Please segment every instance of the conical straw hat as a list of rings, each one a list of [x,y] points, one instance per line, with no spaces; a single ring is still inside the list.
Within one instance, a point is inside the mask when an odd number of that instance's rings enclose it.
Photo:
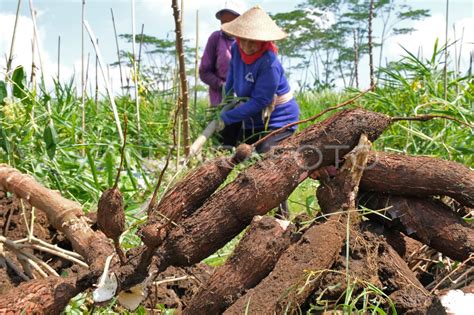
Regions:
[[[243,13],[242,15],[231,22],[223,24],[221,27],[224,32],[232,36],[249,40],[264,41],[273,41],[283,39],[288,35],[279,28],[276,24],[260,6],[256,6]]]

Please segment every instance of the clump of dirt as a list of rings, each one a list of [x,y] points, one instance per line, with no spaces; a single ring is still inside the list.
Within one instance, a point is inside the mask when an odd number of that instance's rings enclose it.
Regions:
[[[14,195],[0,190],[0,233],[9,240],[19,240],[27,237],[32,216],[32,207],[25,201],[20,199]],[[35,209],[34,216],[33,235],[37,238],[52,244],[56,244],[61,247],[67,249],[71,248],[70,244],[63,235],[50,226],[47,217],[42,211]],[[23,280],[15,271],[6,265],[0,263],[0,294],[21,283]],[[60,275],[62,270],[71,266],[70,262],[53,255],[35,250],[24,249],[47,263]],[[8,256],[21,271],[21,265],[17,260],[15,254],[9,252],[7,248],[3,246],[4,255]]]
[[[358,227],[351,231],[349,246],[349,260],[346,259],[346,246],[343,246],[332,268],[321,275],[318,281],[317,289],[311,295],[303,309],[308,309],[310,304],[335,303],[344,301],[347,287],[347,280],[345,272],[348,262],[351,287],[352,299],[366,289],[368,283],[378,288],[383,288],[384,297],[379,294],[372,295],[380,300],[386,309],[390,309],[389,300],[385,297],[389,295],[397,309],[407,312],[422,308],[432,310],[439,307],[439,303],[434,296],[429,296],[403,261],[387,242],[384,236],[374,233],[373,227],[362,225],[360,231]],[[405,302],[401,297],[409,295],[412,302]]]
[[[0,224],[2,235],[12,240],[16,240],[24,238],[28,235],[28,230],[25,221],[27,220],[30,225],[31,219],[31,208],[29,204],[21,200],[15,196],[0,190]],[[49,229],[49,224],[46,215],[36,209],[34,213],[35,217],[35,222],[33,230],[35,236],[44,240],[49,241],[53,238],[54,234]]]
[[[351,231],[349,246],[349,261],[346,258],[346,245],[342,246],[341,250],[330,270],[324,272],[319,279],[318,289],[312,294],[312,298],[308,299],[309,301],[317,299],[331,301],[341,300],[347,288],[347,282],[345,274],[347,263],[349,263],[349,274],[351,279],[363,279],[378,287],[382,287],[381,282],[377,275],[377,269],[380,252],[384,250],[381,246],[381,241],[372,236],[367,239],[363,238],[356,230]],[[362,283],[355,283],[355,288],[354,293],[363,288]]]
[[[203,263],[199,263],[191,267],[186,267],[182,268],[172,266],[167,268],[164,272],[160,273],[153,283],[148,288],[149,294],[145,302],[145,307],[148,309],[161,309],[162,306],[168,309],[174,309],[181,310],[185,308],[187,303],[198,290],[202,284],[207,282],[211,275],[213,268]]]

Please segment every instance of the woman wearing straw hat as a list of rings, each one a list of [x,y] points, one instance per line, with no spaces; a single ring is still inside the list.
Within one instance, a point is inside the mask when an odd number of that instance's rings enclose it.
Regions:
[[[261,7],[255,6],[231,22],[221,25],[223,32],[236,38],[236,42],[231,49],[232,56],[225,88],[226,94],[234,93],[239,97],[248,97],[248,101],[243,103],[231,110],[221,113],[221,118],[226,126],[237,123],[242,123],[238,140],[249,144],[254,142],[266,133],[290,123],[298,121],[299,111],[298,105],[293,96],[282,66],[277,56],[277,48],[273,41],[282,39],[287,36],[265,12]],[[267,140],[256,148],[258,152],[266,152],[275,144],[292,134],[296,130],[293,128],[279,134]]]
[[[255,142],[266,133],[284,126],[290,123],[298,121],[299,113],[299,108],[292,94],[281,64],[277,56],[277,48],[273,41],[282,39],[287,36],[265,12],[261,7],[257,6],[247,11],[233,21],[222,25],[223,32],[235,37],[237,42],[231,48],[232,56],[225,88],[226,94],[234,93],[239,97],[248,97],[248,101],[243,103],[231,110],[221,113],[221,118],[226,126],[237,123],[241,123],[241,128],[237,140],[250,144]],[[273,146],[285,138],[289,137],[296,129],[292,128],[275,135],[257,146],[257,152],[266,152]],[[279,206],[280,215],[288,216],[288,207],[286,201]]]

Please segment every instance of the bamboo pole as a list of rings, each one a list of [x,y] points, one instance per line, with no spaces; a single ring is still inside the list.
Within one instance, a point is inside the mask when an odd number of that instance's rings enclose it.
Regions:
[[[446,0],[446,5],[445,20],[446,18],[445,27],[445,45],[444,62],[445,60],[444,67],[444,99],[447,100],[447,69],[448,49],[448,31],[449,11],[449,0]]]
[[[194,119],[196,119],[197,109],[197,91],[199,74],[198,70],[199,60],[199,10],[196,10],[196,31],[195,52],[195,76],[194,81],[195,79],[194,86],[194,100],[193,109]]]
[[[468,71],[468,76],[471,76],[472,74],[473,63],[474,57],[474,51],[471,51],[470,54],[469,66]]]
[[[95,64],[95,89],[94,100],[97,107],[98,99],[99,86],[98,83],[98,58],[96,53]],[[97,38],[96,42],[98,46],[99,44],[99,40]]]
[[[89,82],[89,73],[90,57],[90,53],[88,53],[87,58],[86,68],[85,75],[85,88],[87,91],[87,86]]]
[[[82,133],[80,142],[83,144],[84,142],[84,138],[86,125],[85,120],[85,82],[84,59],[84,32],[85,10],[85,0],[83,0],[82,3],[82,13],[81,20],[82,18],[81,29],[81,121]],[[82,155],[85,156],[85,147],[82,147]]]
[[[182,104],[181,108],[182,112],[183,134],[183,139],[184,153],[186,157],[188,156],[190,151],[189,122],[188,116],[189,104],[188,86],[187,81],[185,69],[184,49],[183,45],[182,24],[182,14],[179,9],[177,4],[177,0],[172,0],[172,4],[173,12],[175,23],[176,41],[176,45],[178,57],[181,92],[181,100]]]
[[[458,70],[457,64],[458,48],[458,44],[456,32],[456,25],[454,24],[452,25],[453,29],[454,45],[454,66],[454,79],[457,79],[457,75],[459,68]]]
[[[36,12],[34,9],[32,0],[29,0],[29,6],[32,19],[33,27],[33,42],[34,42],[38,52],[38,57],[40,66],[41,76],[41,80],[44,86],[44,72],[42,60],[41,55],[41,51],[40,44],[38,40],[38,33],[36,19]],[[48,112],[51,116],[51,109],[48,102]]]
[[[36,20],[36,13],[34,9],[32,0],[29,0],[29,3],[30,11],[32,19],[34,32],[33,40],[36,45],[40,67],[41,75],[41,83],[43,88],[45,88],[44,73],[43,62],[42,64],[41,49],[40,44],[38,40],[38,32]],[[46,105],[49,117],[49,122],[54,128],[54,123],[52,119],[52,112],[51,105],[49,100],[46,100]]]
[[[457,60],[457,66],[458,72],[460,69],[461,61],[463,45],[464,35],[465,28],[463,26],[461,35],[460,39],[460,41],[459,54]]]
[[[138,59],[137,68],[137,72],[140,73],[142,58],[142,50],[144,38],[144,24],[142,24],[141,29],[140,41],[139,48]]]
[[[134,92],[135,98],[136,112],[137,130],[138,142],[140,142],[141,129],[140,120],[140,109],[139,105],[138,84],[138,77],[136,57],[135,46],[135,38],[136,34],[135,29],[135,0],[132,0],[132,41],[133,69],[134,73],[133,77],[135,86]]]
[[[374,88],[375,80],[374,72],[373,55],[373,49],[372,26],[374,15],[374,0],[370,0],[369,18],[368,23],[368,41],[369,57],[370,77],[370,86]]]
[[[58,36],[58,51],[57,49],[58,54],[57,69],[57,76],[58,84],[60,81],[60,63],[61,55],[60,57],[61,45],[61,36]]]
[[[30,85],[33,90],[36,90],[36,74],[35,55],[35,48],[34,39],[33,41],[32,39],[31,44],[32,61],[31,68]]]
[[[354,42],[354,72],[356,87],[358,90],[359,86],[359,73],[358,69],[359,65],[359,59],[358,40],[358,30],[353,30]]]
[[[19,14],[19,13],[21,6],[21,0],[18,0],[17,8],[16,13],[15,21],[14,26],[10,48],[9,57],[7,61],[6,76],[7,78],[8,76],[8,74],[11,69],[11,67],[13,59],[14,45],[16,36],[16,32]]]
[[[34,90],[35,88],[36,90],[36,73],[35,56],[34,58],[35,53],[35,49],[34,40],[31,41],[32,55],[32,66],[30,79],[30,83]],[[33,101],[31,111],[31,122],[34,124],[32,125],[36,124],[35,121],[35,104]]]
[[[91,41],[93,45],[97,56],[97,60],[105,83],[105,87],[108,94],[115,121],[117,129],[122,145],[124,142],[123,134],[117,109],[112,92],[111,86],[109,81],[106,75],[105,70],[103,66],[103,59],[100,52],[98,45],[96,43],[96,38],[94,34],[87,21],[88,20],[84,20],[84,25],[89,35]]]
[[[122,72],[121,61],[120,52],[116,27],[113,10],[112,8],[110,9],[111,13],[115,40],[117,55],[119,68],[120,78],[122,93],[123,95],[124,89],[123,77]]]

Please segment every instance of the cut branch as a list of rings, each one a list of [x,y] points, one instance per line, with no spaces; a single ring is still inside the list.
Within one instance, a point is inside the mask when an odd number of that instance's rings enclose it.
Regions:
[[[81,205],[75,202],[62,197],[58,192],[45,188],[32,177],[21,173],[19,171],[4,164],[0,164],[0,186],[27,201],[33,206],[46,213],[50,224],[59,231],[63,232],[72,245],[73,249],[83,257],[88,264],[105,262],[105,257],[114,251],[105,236],[100,232],[94,232],[90,227],[83,215],[83,211]]]
[[[449,120],[454,121],[469,128],[474,128],[474,126],[468,123],[447,115],[432,115],[426,114],[428,115],[422,115],[411,117],[392,117],[392,122],[401,121],[428,121],[437,118],[445,119]]]
[[[186,76],[185,62],[183,42],[182,25],[182,16],[178,7],[177,0],[172,0],[172,6],[174,19],[175,23],[176,43],[176,48],[178,57],[179,65],[179,70],[181,93],[182,106],[183,120],[183,130],[184,150],[186,158],[189,155],[190,149],[189,120],[188,119],[189,105],[188,84]]]

